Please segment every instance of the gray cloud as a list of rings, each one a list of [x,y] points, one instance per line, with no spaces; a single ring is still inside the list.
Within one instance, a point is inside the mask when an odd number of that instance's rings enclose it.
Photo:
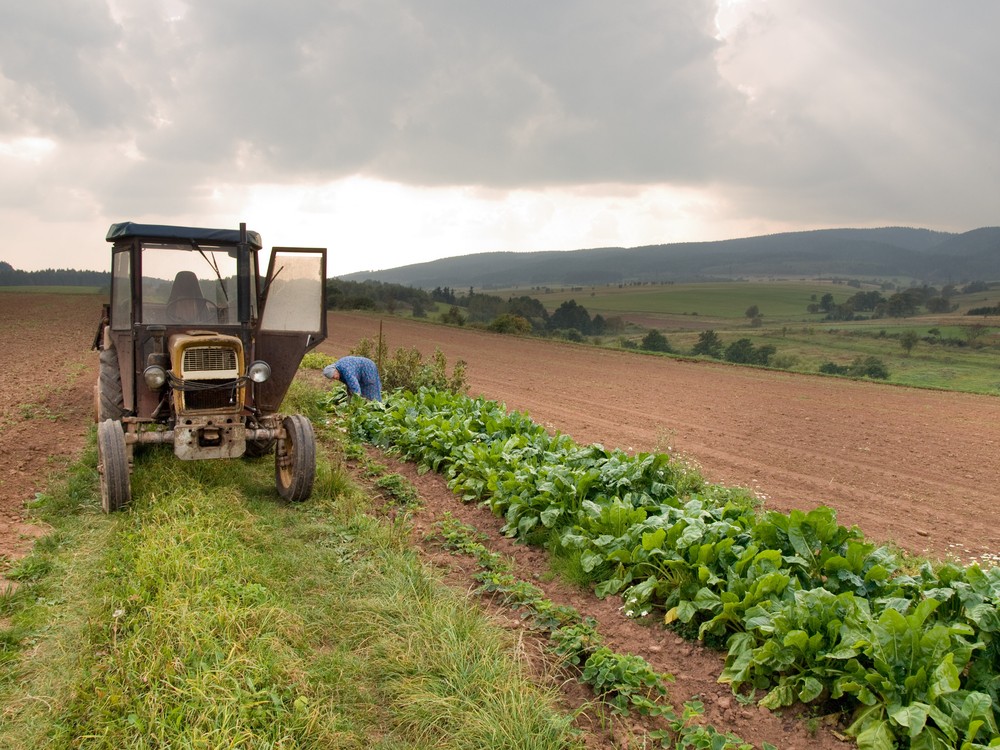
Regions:
[[[147,212],[152,203],[164,214],[195,211],[215,182],[319,183],[354,174],[422,186],[466,185],[497,189],[609,184],[697,186],[714,191],[733,216],[815,224],[908,223],[958,230],[992,222],[1000,189],[1000,160],[994,134],[1000,110],[1000,91],[993,81],[1000,57],[992,36],[1000,21],[1000,4],[977,0],[956,8],[931,0],[809,2],[775,0],[743,4],[744,22],[724,39],[716,38],[716,3],[709,0],[606,2],[601,0],[480,2],[461,0],[403,0],[147,2],[83,0],[7,0],[0,8],[0,141],[45,137],[56,144],[58,158],[41,166],[23,165],[0,174],[0,196],[10,204],[51,206],[56,195],[68,211]]]

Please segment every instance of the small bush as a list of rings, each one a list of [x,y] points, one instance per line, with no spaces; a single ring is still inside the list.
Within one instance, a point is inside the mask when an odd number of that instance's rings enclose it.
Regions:
[[[860,377],[869,377],[875,379],[888,379],[889,375],[888,369],[884,362],[878,358],[873,356],[866,357],[856,357],[848,369],[848,373],[853,376]]]
[[[305,354],[300,364],[300,369],[319,370],[332,362],[331,358],[317,352],[310,352]]]
[[[461,313],[460,309],[456,306],[451,306],[447,312],[441,314],[440,319],[442,323],[461,326],[465,324],[465,319]]]
[[[646,334],[639,345],[641,349],[654,352],[671,352],[672,349],[666,337],[660,331],[653,329]]]
[[[466,378],[467,363],[460,359],[456,361],[450,376],[447,372],[447,361],[440,349],[436,349],[431,362],[424,362],[422,353],[414,347],[407,349],[399,347],[390,358],[384,338],[377,344],[370,339],[364,338],[351,350],[351,354],[367,357],[377,362],[384,390],[404,389],[416,392],[422,385],[459,394],[465,393],[468,389]]]
[[[571,342],[580,343],[586,341],[583,335],[577,328],[570,328],[568,329],[559,329],[554,332],[557,336]]]
[[[692,354],[696,355],[709,356],[717,359],[722,357],[723,347],[721,339],[715,331],[710,329],[705,331],[700,334],[697,342],[692,350]]]
[[[780,369],[791,370],[798,366],[799,362],[799,357],[792,354],[782,354],[780,355],[776,355],[770,360],[769,364],[773,367]]]
[[[530,321],[521,316],[507,313],[497,317],[487,326],[488,330],[498,333],[507,334],[523,335],[531,333],[533,327]]]
[[[826,362],[820,366],[819,372],[826,374],[845,375],[852,377],[868,377],[874,379],[889,379],[889,373],[888,368],[882,360],[874,356],[864,357],[859,356],[854,359],[850,365],[841,365],[831,362]]]

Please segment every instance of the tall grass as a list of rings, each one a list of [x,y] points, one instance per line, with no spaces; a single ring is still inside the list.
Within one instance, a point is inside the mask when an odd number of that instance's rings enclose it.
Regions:
[[[333,462],[322,459],[313,498],[300,506],[281,503],[273,489],[273,460],[180,462],[169,449],[148,449],[136,456],[131,509],[113,516],[100,515],[92,448],[60,490],[40,500],[35,511],[55,528],[13,572],[21,587],[0,600],[0,748],[176,748],[559,748],[573,746],[568,717],[554,710],[555,692],[532,681],[516,642],[484,618],[472,604],[437,581],[408,547],[405,527],[378,518]],[[297,385],[290,401],[310,402],[310,390]],[[319,435],[332,438],[320,423]]]

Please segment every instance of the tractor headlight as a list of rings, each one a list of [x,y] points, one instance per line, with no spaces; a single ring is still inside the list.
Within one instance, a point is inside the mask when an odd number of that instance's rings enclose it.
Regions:
[[[251,363],[247,372],[249,379],[256,383],[262,383],[268,380],[271,376],[271,368],[265,361],[258,360]]]
[[[150,390],[158,390],[164,386],[167,381],[167,373],[164,367],[157,365],[148,365],[143,372],[144,380]]]

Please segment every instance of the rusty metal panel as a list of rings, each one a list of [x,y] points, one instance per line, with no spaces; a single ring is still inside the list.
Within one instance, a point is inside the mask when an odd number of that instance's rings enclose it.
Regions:
[[[246,435],[244,425],[237,421],[227,421],[209,417],[203,418],[189,418],[178,424],[173,431],[175,456],[183,460],[196,460],[226,458],[236,458],[242,456],[246,449]]]
[[[260,331],[257,336],[253,359],[266,361],[272,369],[271,377],[267,382],[253,385],[256,407],[265,413],[277,411],[295,375],[303,356],[311,346],[311,337],[307,334],[279,332],[266,332]]]

